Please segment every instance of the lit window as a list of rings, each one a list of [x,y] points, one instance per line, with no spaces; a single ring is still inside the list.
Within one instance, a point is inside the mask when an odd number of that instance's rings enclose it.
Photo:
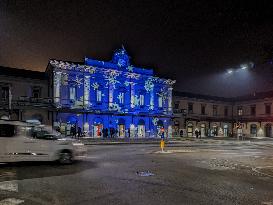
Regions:
[[[242,116],[243,115],[243,111],[242,107],[238,107],[238,116]]]
[[[96,94],[98,94],[96,96],[97,102],[101,102],[102,97],[102,93],[101,90],[97,90]]]
[[[69,96],[70,100],[75,100],[76,98],[76,88],[74,87],[70,87],[69,90]]]
[[[163,105],[163,101],[161,96],[159,96],[158,99],[158,107],[162,108]]]
[[[144,106],[144,95],[142,93],[139,98],[140,98],[140,106]]]

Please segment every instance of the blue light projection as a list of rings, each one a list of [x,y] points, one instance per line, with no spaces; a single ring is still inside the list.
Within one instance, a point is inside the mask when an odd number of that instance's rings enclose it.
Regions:
[[[70,135],[71,126],[81,127],[88,136],[95,137],[111,136],[115,135],[119,137],[159,137],[163,126],[167,136],[171,136],[172,131],[171,127],[172,107],[172,87],[175,81],[168,79],[164,79],[154,76],[153,69],[146,69],[137,67],[130,64],[130,58],[123,47],[114,52],[112,60],[108,62],[91,59],[86,57],[84,64],[76,64],[69,62],[51,60],[49,64],[51,68],[51,73],[53,77],[53,95],[58,114],[54,120],[54,125],[60,127],[60,130],[67,135]]]

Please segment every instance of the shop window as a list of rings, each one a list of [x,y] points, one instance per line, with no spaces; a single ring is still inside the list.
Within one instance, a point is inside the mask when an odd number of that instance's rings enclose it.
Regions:
[[[257,125],[255,124],[251,124],[250,129],[250,134],[255,135],[257,134]]]

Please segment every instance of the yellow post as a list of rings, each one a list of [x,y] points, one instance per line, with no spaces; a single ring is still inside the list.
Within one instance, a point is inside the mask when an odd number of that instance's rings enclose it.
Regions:
[[[161,139],[160,145],[162,153],[164,151],[165,143],[163,139]]]

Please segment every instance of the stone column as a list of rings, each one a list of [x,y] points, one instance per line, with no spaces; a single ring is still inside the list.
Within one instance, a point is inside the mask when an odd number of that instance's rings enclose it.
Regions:
[[[134,104],[135,98],[135,90],[134,85],[135,84],[131,83],[130,88],[130,95],[131,93],[130,100],[131,108],[134,108],[135,106],[135,102]]]
[[[168,112],[171,113],[172,113],[172,92],[173,88],[171,87],[169,87],[168,90]]]
[[[53,81],[54,85],[54,91],[53,96],[55,105],[56,104],[60,104],[61,92],[61,82],[62,72],[58,71],[54,71],[53,76],[54,74],[54,83]]]
[[[83,103],[85,108],[89,107],[89,103],[90,89],[90,76],[88,75],[89,76],[84,76],[84,90]]]
[[[113,105],[113,98],[114,88],[112,84],[109,84],[109,107],[112,107]]]

